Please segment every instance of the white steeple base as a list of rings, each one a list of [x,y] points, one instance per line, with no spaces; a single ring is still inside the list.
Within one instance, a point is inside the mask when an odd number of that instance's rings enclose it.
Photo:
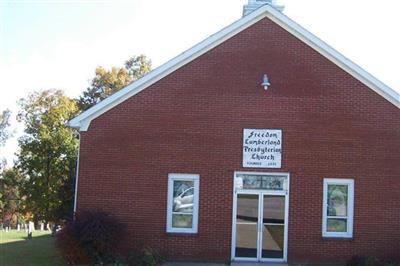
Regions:
[[[249,0],[248,4],[244,6],[243,11],[243,16],[245,16],[262,6],[267,4],[282,12],[284,10],[284,6],[278,5],[276,4],[276,0]]]

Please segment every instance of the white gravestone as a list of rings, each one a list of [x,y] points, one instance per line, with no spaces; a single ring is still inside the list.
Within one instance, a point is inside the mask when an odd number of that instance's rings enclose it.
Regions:
[[[28,239],[31,239],[32,238],[32,234],[34,230],[34,223],[31,221],[29,221],[28,226]]]

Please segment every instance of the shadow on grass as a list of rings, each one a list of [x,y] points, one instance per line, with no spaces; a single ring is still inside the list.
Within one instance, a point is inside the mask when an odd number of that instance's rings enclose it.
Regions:
[[[39,265],[65,265],[61,257],[55,247],[55,237],[49,235],[45,235],[37,236],[33,235],[33,239],[29,240],[25,237],[19,240],[13,242],[9,242],[0,244],[0,265],[5,265],[9,266],[18,265],[30,265],[34,266]]]

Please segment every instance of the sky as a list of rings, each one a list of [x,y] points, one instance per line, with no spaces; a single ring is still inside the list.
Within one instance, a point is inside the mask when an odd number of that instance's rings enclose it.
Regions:
[[[248,0],[95,0],[20,0],[0,0],[0,110],[11,109],[14,117],[18,111],[17,100],[36,90],[53,88],[62,89],[71,97],[77,97],[87,88],[97,66],[111,67],[123,65],[124,61],[135,55],[144,54],[152,60],[153,67],[157,67],[235,21],[241,18],[243,6]],[[400,15],[400,0],[277,0],[285,6],[284,13],[291,18],[395,90],[400,94]],[[17,139],[23,132],[22,126],[13,119],[11,128],[15,137],[9,140],[4,147],[0,147],[0,158],[5,157],[11,166],[17,150]]]

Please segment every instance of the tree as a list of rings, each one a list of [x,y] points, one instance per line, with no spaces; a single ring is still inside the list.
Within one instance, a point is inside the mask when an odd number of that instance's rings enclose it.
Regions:
[[[10,124],[10,120],[11,112],[8,108],[0,113],[0,147],[5,145],[6,142],[8,138],[10,138],[12,135],[8,128],[9,128]],[[0,157],[0,171],[6,167],[7,162],[5,158],[4,157]]]
[[[78,108],[76,102],[68,97],[60,90],[47,90],[39,92],[35,92],[31,94],[26,98],[18,101],[21,109],[18,115],[18,120],[24,122],[24,135],[18,140],[20,148],[18,158],[17,167],[26,178],[22,187],[22,192],[26,198],[25,203],[25,211],[32,213],[34,220],[38,221],[42,220],[47,221],[56,222],[69,216],[72,214],[73,195],[73,179],[74,181],[78,141],[74,134],[74,130],[67,126],[66,122],[75,116],[78,112]]]
[[[131,77],[131,81],[137,80],[138,79],[145,75],[152,70],[152,65],[151,60],[147,59],[148,58],[144,55],[140,55],[138,56],[134,56],[125,62],[125,68],[128,72],[129,76]]]
[[[126,61],[124,67],[113,67],[110,71],[102,67],[98,67],[95,72],[96,76],[92,79],[90,87],[87,88],[80,97],[78,101],[79,108],[82,110],[86,110],[92,106],[128,85],[130,83],[138,79],[147,73],[151,71],[151,62],[144,54],[139,56],[135,56]]]
[[[8,129],[8,128],[10,125],[10,118],[11,114],[10,110],[7,109],[0,113],[0,146],[4,145],[6,141],[11,135],[11,134]]]
[[[1,221],[14,220],[18,219],[17,215],[20,213],[22,206],[22,199],[20,189],[23,179],[22,177],[16,168],[9,168],[11,169],[6,169],[0,172],[0,215]]]

